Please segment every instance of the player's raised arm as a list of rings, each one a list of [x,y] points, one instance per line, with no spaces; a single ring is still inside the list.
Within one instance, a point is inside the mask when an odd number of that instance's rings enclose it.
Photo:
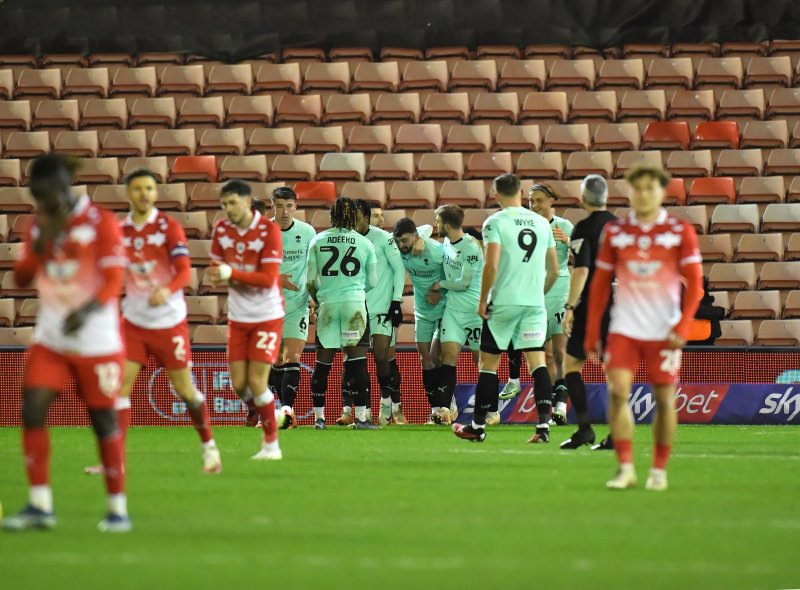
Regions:
[[[612,226],[604,231],[599,253],[595,262],[595,271],[590,285],[589,302],[584,349],[589,353],[597,351],[601,343],[600,339],[601,319],[610,299],[615,265],[615,255],[610,243],[610,236],[617,227]]]

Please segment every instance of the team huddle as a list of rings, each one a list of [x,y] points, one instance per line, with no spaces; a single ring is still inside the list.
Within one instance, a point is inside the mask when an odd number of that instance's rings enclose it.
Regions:
[[[605,210],[607,191],[604,179],[592,175],[583,182],[584,207],[590,215],[576,225],[553,214],[558,195],[547,184],[537,184],[524,196],[519,177],[508,173],[494,180],[491,193],[501,208],[486,220],[479,235],[464,228],[464,211],[451,204],[436,209],[435,229],[442,241],[431,238],[434,228],[401,218],[390,233],[380,228],[380,213],[363,200],[337,199],[330,211],[331,228],[317,234],[313,227],[294,217],[298,200],[291,188],[279,188],[270,196],[271,212],[252,196],[249,184],[233,179],[222,186],[219,197],[226,217],[213,227],[207,281],[228,288],[228,358],[232,388],[248,408],[248,424],[263,429],[257,460],[281,460],[278,430],[298,427],[294,407],[300,381],[300,359],[312,320],[316,328],[316,359],[310,387],[316,429],[326,429],[325,402],[334,355],[343,351],[343,413],[336,423],[364,430],[405,423],[400,393],[401,377],[395,357],[396,329],[404,319],[401,304],[407,273],[414,291],[414,332],[432,424],[450,425],[457,438],[484,442],[487,426],[499,423],[498,401],[519,394],[521,356],[525,357],[534,386],[538,423],[529,443],[549,443],[551,424],[567,423],[567,398],[571,399],[579,429],[560,446],[570,450],[595,442],[580,370],[588,355],[604,354],[609,389],[611,437],[603,443],[616,451],[620,469],[606,486],[621,490],[637,484],[632,458],[633,417],[626,401],[639,360],[644,360],[657,402],[654,460],[646,488],[666,490],[666,466],[675,432],[674,392],[686,331],[702,294],[701,260],[692,226],[669,215],[661,206],[668,177],[659,169],[637,168],[627,176],[634,190],[631,216],[617,220]],[[176,393],[183,399],[200,438],[203,470],[213,474],[222,471],[221,455],[213,437],[205,399],[192,380],[187,311],[183,290],[190,280],[189,251],[182,226],[157,209],[157,177],[143,169],[126,178],[131,210],[122,224],[87,198],[71,195],[72,162],[52,154],[38,159],[31,168],[31,189],[38,211],[14,270],[17,283],[23,286],[37,280],[41,306],[23,382],[23,443],[29,486],[29,505],[3,522],[6,529],[52,528],[56,523],[48,470],[50,445],[45,423],[48,408],[70,376],[74,376],[97,437],[102,465],[88,469],[104,476],[110,505],[100,531],[125,532],[131,529],[125,493],[125,439],[130,419],[129,392],[150,354],[165,368]],[[468,345],[479,371],[472,422],[454,425],[458,358]],[[367,353],[372,350],[381,399],[377,425],[371,415]],[[497,372],[502,352],[508,352],[510,378],[501,392]],[[124,285],[121,322],[117,310]]]

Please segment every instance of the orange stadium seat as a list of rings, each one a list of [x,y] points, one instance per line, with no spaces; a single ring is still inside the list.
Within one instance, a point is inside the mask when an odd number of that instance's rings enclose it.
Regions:
[[[739,146],[739,129],[737,123],[732,121],[714,121],[712,122],[702,122],[697,125],[692,142],[692,149],[707,148],[737,149]]]
[[[294,186],[294,190],[298,198],[298,206],[303,207],[324,207],[329,208],[336,200],[337,196],[335,183],[329,181],[325,182],[297,182]]]
[[[690,143],[690,136],[689,127],[686,122],[655,122],[649,123],[642,137],[641,150],[652,149],[672,150],[679,149],[688,150]]]
[[[178,156],[173,164],[169,177],[169,182],[180,181],[190,181],[217,182],[218,170],[216,157],[212,155],[207,155],[197,156],[188,155],[184,156]]]
[[[715,177],[713,178],[699,178],[694,181],[691,186],[687,198],[687,205],[708,205],[722,203],[734,203],[736,199],[736,191],[733,178],[729,177]]]

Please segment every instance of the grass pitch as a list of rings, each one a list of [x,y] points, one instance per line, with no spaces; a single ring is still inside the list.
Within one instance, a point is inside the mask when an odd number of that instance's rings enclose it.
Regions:
[[[670,467],[670,490],[662,494],[642,490],[651,454],[650,427],[638,427],[635,450],[641,488],[627,492],[608,492],[603,485],[616,468],[612,453],[558,451],[557,444],[571,433],[571,427],[554,429],[554,442],[547,446],[525,445],[530,428],[494,427],[484,444],[466,443],[439,427],[390,428],[379,432],[301,429],[282,433],[283,462],[261,464],[248,459],[258,448],[259,431],[237,427],[215,428],[225,470],[218,477],[201,474],[197,437],[191,428],[132,428],[129,437],[129,500],[134,533],[120,536],[101,535],[93,528],[106,509],[100,478],[83,475],[83,467],[97,460],[90,430],[62,427],[53,431],[52,475],[59,525],[52,533],[0,534],[0,587],[17,590],[47,587],[94,589],[227,588],[452,588],[529,589],[534,588],[767,589],[800,587],[800,429],[789,427],[739,427],[683,426]],[[0,428],[0,496],[7,514],[17,511],[27,499],[17,428]]]

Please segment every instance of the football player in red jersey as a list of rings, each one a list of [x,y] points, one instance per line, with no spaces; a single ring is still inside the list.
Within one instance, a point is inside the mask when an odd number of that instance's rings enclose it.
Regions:
[[[123,241],[129,261],[125,284],[126,295],[122,303],[123,331],[126,347],[126,358],[120,395],[117,401],[118,420],[124,441],[130,420],[130,394],[137,376],[151,354],[165,368],[176,393],[184,402],[201,440],[203,470],[208,473],[219,473],[222,468],[220,454],[212,435],[208,411],[203,394],[196,389],[191,372],[191,354],[187,321],[187,310],[183,289],[190,281],[191,267],[184,229],[177,221],[157,209],[157,177],[149,170],[138,170],[129,175],[125,180],[131,208],[129,215],[122,223]],[[88,468],[86,472],[97,472],[99,468]]]
[[[18,515],[4,519],[3,528],[14,530],[52,528],[56,523],[49,477],[50,442],[45,423],[49,406],[71,377],[75,377],[78,393],[87,408],[97,438],[109,502],[108,515],[97,527],[103,532],[128,532],[132,527],[127,512],[123,443],[114,407],[119,392],[123,353],[118,304],[127,261],[118,224],[113,214],[94,206],[88,196],[75,197],[71,194],[72,162],[56,155],[48,155],[35,160],[31,170],[31,189],[36,205],[36,216],[25,237],[23,252],[14,269],[16,283],[24,287],[36,280],[40,303],[33,344],[27,356],[23,387],[22,440],[29,485],[29,503]]]
[[[693,226],[668,214],[661,206],[669,179],[668,174],[659,168],[642,166],[631,169],[626,178],[633,188],[632,211],[628,216],[606,225],[590,289],[588,317],[584,345],[587,353],[599,354],[601,317],[610,297],[612,281],[615,275],[618,281],[613,304],[604,361],[609,394],[609,422],[620,467],[615,477],[606,483],[609,489],[627,489],[636,485],[632,448],[634,418],[628,402],[634,375],[640,360],[644,361],[657,405],[653,426],[655,443],[653,464],[645,487],[650,490],[661,491],[668,489],[666,466],[674,439],[677,421],[674,399],[682,348],[686,341],[687,331],[702,297],[702,260]]]
[[[239,397],[258,412],[264,433],[261,450],[252,458],[258,460],[278,460],[282,458],[277,432],[279,418],[276,414],[274,396],[267,383],[272,365],[277,362],[280,349],[284,310],[281,288],[280,267],[282,260],[282,238],[279,226],[253,209],[250,185],[240,180],[230,180],[221,187],[222,208],[228,217],[216,223],[212,234],[211,255],[214,264],[205,272],[208,279],[215,285],[229,284],[228,357],[232,387]]]

